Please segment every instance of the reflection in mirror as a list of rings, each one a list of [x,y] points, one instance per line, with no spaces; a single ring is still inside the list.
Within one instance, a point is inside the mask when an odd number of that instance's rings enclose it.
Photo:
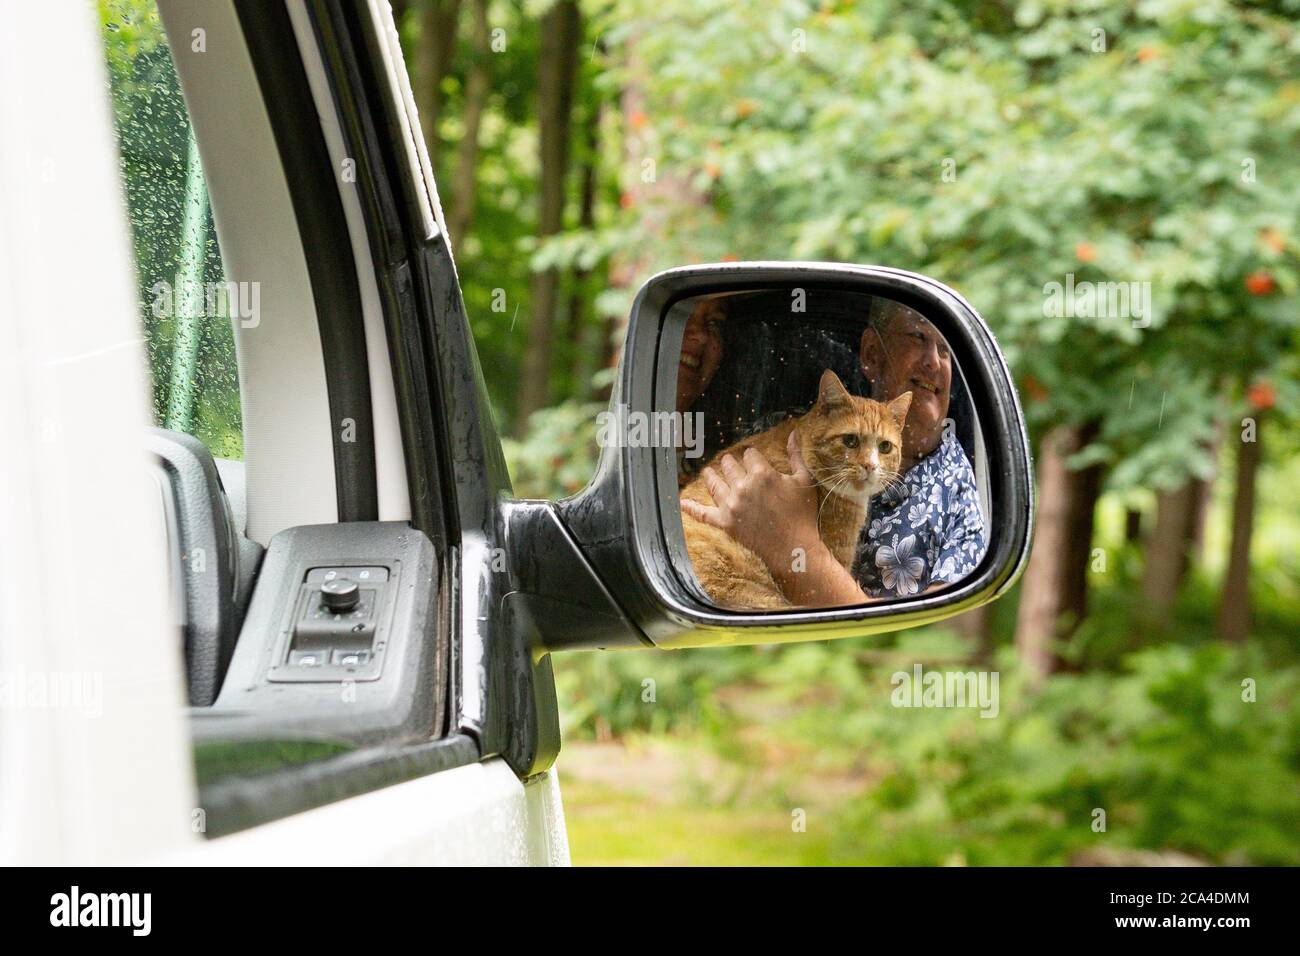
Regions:
[[[694,577],[713,603],[725,609],[772,610],[850,605],[915,596],[958,583],[979,564],[987,544],[988,491],[982,439],[964,385],[945,340],[927,318],[900,302],[850,291],[781,289],[699,296],[673,305],[668,321],[685,324],[675,386],[677,410],[703,439],[683,446],[677,455],[683,537]]]

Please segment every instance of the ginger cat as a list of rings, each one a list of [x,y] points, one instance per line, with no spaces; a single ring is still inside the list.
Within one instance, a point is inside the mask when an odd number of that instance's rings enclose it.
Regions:
[[[899,477],[903,428],[912,397],[909,390],[886,404],[850,395],[834,371],[826,370],[820,380],[817,401],[810,411],[734,444],[713,458],[713,466],[727,453],[739,460],[747,448],[754,447],[779,473],[792,474],[786,443],[792,430],[805,463],[818,485],[818,525],[820,536],[840,564],[850,571],[870,499]],[[786,609],[792,606],[761,559],[722,530],[699,521],[683,512],[683,530],[694,573],[708,595],[720,606],[742,609]],[[679,495],[708,506],[715,504],[701,475],[685,486]]]

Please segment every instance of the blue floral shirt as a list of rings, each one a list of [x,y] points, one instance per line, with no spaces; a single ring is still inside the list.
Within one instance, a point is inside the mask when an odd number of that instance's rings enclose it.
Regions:
[[[860,539],[853,573],[866,593],[875,597],[898,597],[916,594],[935,584],[958,582],[973,570],[985,554],[986,542],[973,470],[958,440],[948,432],[936,450],[915,464],[896,485],[873,498],[868,519]]]

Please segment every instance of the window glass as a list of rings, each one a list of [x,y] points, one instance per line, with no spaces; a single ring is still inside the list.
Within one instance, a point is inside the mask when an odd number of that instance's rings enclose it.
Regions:
[[[124,186],[132,236],[142,330],[151,373],[155,424],[199,437],[217,458],[243,459],[239,382],[231,315],[241,315],[241,289],[227,281],[212,218],[205,180],[168,43],[154,3],[149,0],[97,0]]]

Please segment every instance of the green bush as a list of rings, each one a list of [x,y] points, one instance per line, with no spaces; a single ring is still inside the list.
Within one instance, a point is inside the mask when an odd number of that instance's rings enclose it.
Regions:
[[[571,401],[537,411],[530,416],[526,439],[520,440],[505,438],[502,443],[515,494],[527,498],[563,498],[580,490],[594,474],[599,451],[596,439],[598,414],[606,409],[606,403]]]
[[[1300,864],[1300,670],[1294,662],[1270,663],[1259,649],[1177,644],[1148,647],[1117,658],[1112,669],[1052,675],[1036,690],[1024,685],[1011,646],[998,653],[999,713],[985,719],[974,709],[895,708],[890,702],[892,674],[919,661],[928,669],[973,670],[962,641],[943,629],[923,629],[865,641],[669,653],[638,652],[563,656],[556,667],[566,738],[672,733],[746,769],[756,760],[755,731],[766,743],[799,748],[802,761],[780,767],[761,799],[783,801],[787,784],[812,768],[850,770],[865,782],[862,795],[835,801],[828,824],[832,861],[903,865],[1024,865],[1069,863],[1085,850],[1175,850],[1215,863]],[[728,704],[739,688],[751,709],[780,716],[764,719]],[[1257,701],[1243,701],[1243,680],[1253,679]],[[1093,832],[1095,810],[1105,810],[1105,832]],[[642,699],[647,680],[654,680],[654,705]]]
[[[935,864],[955,859],[978,865],[1062,864],[1089,848],[1177,850],[1217,863],[1296,864],[1300,859],[1300,709],[1296,696],[1300,673],[1294,666],[1270,669],[1256,652],[1211,645],[1194,648],[1169,644],[1128,655],[1121,673],[1058,674],[1036,692],[1023,685],[1010,652],[1001,658],[1001,714],[987,721],[971,710],[874,709],[869,731],[874,761],[888,770],[864,800],[849,808],[838,831],[840,854],[876,863]],[[1254,680],[1258,700],[1243,701],[1243,680]],[[1105,811],[1105,832],[1092,829],[1097,809]]]

